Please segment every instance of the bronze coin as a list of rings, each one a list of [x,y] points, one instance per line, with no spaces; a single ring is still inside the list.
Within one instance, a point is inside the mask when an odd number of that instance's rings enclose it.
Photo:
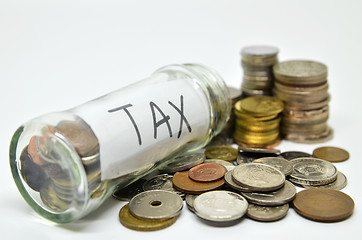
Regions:
[[[297,193],[296,197],[293,202],[294,208],[299,214],[307,218],[318,221],[327,222],[334,222],[343,220],[350,216],[353,212],[354,206],[354,202],[352,198],[346,194],[340,191],[331,189],[319,188],[314,188],[312,189],[308,189]]]
[[[219,180],[210,182],[198,182],[193,180],[189,178],[189,174],[187,170],[182,172],[176,172],[174,176],[173,177],[173,182],[174,188],[175,188],[180,191],[191,194],[200,194],[204,192],[217,189],[223,186],[225,182],[223,178]]]
[[[346,160],[349,159],[349,153],[345,150],[341,148],[335,147],[330,147],[326,146],[328,147],[320,147],[318,148],[313,151],[313,155],[317,158],[318,158],[332,162],[341,162]]]
[[[227,161],[234,161],[238,157],[239,151],[236,149],[230,146],[224,145],[220,145],[216,146],[209,147],[205,150],[205,154],[206,158],[211,159],[219,159]]]
[[[220,164],[214,163],[204,163],[199,165],[198,165],[190,169],[188,174],[191,179],[195,181],[202,182],[208,182],[217,180],[223,178],[225,174],[227,171],[225,167]]]

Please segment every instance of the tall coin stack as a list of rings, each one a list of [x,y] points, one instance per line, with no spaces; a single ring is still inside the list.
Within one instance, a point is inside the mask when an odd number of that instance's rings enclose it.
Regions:
[[[274,64],[278,62],[277,53],[278,55],[278,48],[270,46],[249,46],[242,49],[241,53],[242,59],[241,63],[244,71],[242,86],[242,91],[246,96],[261,95],[272,95],[273,79],[274,79],[273,74],[272,68]]]
[[[236,102],[235,107],[236,124],[234,134],[235,142],[239,145],[245,147],[255,147],[266,148],[273,147],[280,142],[280,134],[279,129],[281,118],[280,114],[283,110],[283,102],[271,96],[251,96]]]
[[[307,143],[323,142],[331,138],[332,134],[331,128],[326,124],[329,116],[329,107],[330,95],[328,94],[327,67],[323,64],[318,62],[305,60],[293,60],[277,63],[273,68],[275,78],[273,91],[276,97],[284,102],[284,110],[282,115],[281,132],[284,138],[294,142]]]

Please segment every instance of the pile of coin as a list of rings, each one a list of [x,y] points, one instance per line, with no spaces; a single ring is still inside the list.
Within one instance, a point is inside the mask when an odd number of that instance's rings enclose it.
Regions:
[[[72,168],[64,154],[58,152],[63,146],[59,147],[59,142],[54,139],[54,135],[60,137],[73,146],[78,153],[87,175],[88,186],[88,190],[92,198],[100,198],[103,194],[106,188],[101,183],[100,174],[99,149],[97,138],[87,124],[79,118],[74,120],[65,120],[60,122],[54,126],[48,126],[44,127],[42,134],[31,138],[28,145],[22,152],[20,158],[21,170],[20,174],[29,187],[33,190],[38,193],[43,206],[54,212],[63,212],[79,201],[83,201],[83,199],[77,199],[76,182],[73,175],[71,175],[72,170],[65,167]]]
[[[354,205],[353,200],[347,195],[338,191],[346,185],[346,179],[339,176],[336,167],[328,161],[316,158],[312,154],[296,151],[281,152],[275,149],[251,148],[240,147],[235,156],[235,149],[229,146],[212,146],[206,148],[204,157],[200,152],[196,157],[189,153],[183,157],[178,157],[179,164],[171,163],[164,167],[168,173],[150,176],[147,180],[140,180],[127,188],[114,193],[115,198],[131,201],[122,208],[119,215],[121,223],[128,228],[140,231],[158,230],[171,225],[176,219],[180,209],[178,204],[180,199],[185,199],[188,208],[199,217],[215,224],[232,224],[245,215],[252,219],[259,221],[276,221],[287,215],[291,203],[295,210],[304,217],[319,221],[341,221],[352,214]],[[170,208],[174,209],[171,213],[168,209],[162,216],[163,221],[152,219],[147,209],[157,207],[167,200],[154,197],[153,191],[169,191],[173,198],[178,199]],[[335,147],[317,148],[314,152],[327,157],[329,152],[337,151]],[[340,161],[346,158],[345,150],[338,148],[338,154],[339,158],[333,161]],[[298,193],[296,186],[309,188]],[[147,199],[146,204],[141,200],[135,200],[140,196]],[[311,198],[319,198],[318,207]],[[181,162],[182,158],[186,163],[180,168]],[[248,158],[239,156],[248,153]],[[188,155],[192,160],[186,161]],[[208,157],[217,158],[221,159],[208,159]],[[130,207],[132,202],[133,206],[131,211]],[[339,203],[342,207],[336,207]],[[138,190],[129,191],[133,188]],[[121,196],[129,195],[125,198]],[[129,196],[132,191],[133,195]]]
[[[273,65],[278,62],[277,55],[279,51],[276,47],[270,46],[263,46],[252,46],[244,47],[241,51],[242,61],[241,59],[241,64],[244,72],[242,86],[242,91],[246,96],[261,95],[272,95],[273,79],[274,79],[272,69]]]
[[[280,114],[283,110],[283,102],[271,96],[251,96],[236,102],[235,106],[236,124],[234,134],[234,138],[237,144],[241,146],[246,146],[268,148],[276,145],[280,143],[280,134],[279,129],[281,118]]]
[[[281,132],[284,138],[291,141],[305,143],[322,142],[331,138],[332,134],[331,128],[326,124],[329,116],[329,107],[330,95],[328,94],[327,67],[323,64],[318,62],[305,60],[293,60],[289,61],[280,62],[274,65],[273,70],[275,78],[273,91],[275,96],[284,102],[284,108],[281,126]]]

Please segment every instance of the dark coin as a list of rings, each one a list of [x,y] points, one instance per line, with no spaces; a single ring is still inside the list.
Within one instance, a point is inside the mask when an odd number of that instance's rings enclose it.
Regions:
[[[304,157],[312,157],[312,155],[308,153],[299,151],[286,151],[288,152],[283,152],[279,155],[288,160],[291,160],[295,158]]]
[[[143,184],[147,181],[144,179],[140,179],[135,182],[127,186],[126,187],[115,191],[112,196],[117,199],[123,201],[130,201],[130,199],[131,199],[139,193],[143,192]]]

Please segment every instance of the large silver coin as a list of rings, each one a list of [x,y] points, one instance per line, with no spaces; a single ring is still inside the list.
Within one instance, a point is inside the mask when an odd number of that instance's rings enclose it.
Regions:
[[[265,158],[260,158],[253,161],[253,163],[262,163],[276,168],[282,172],[285,176],[287,176],[291,174],[293,170],[293,166],[291,162],[281,157],[263,157]]]
[[[143,190],[145,191],[154,190],[161,190],[170,191],[176,193],[182,197],[183,198],[185,197],[185,193],[179,191],[174,188],[172,180],[173,176],[168,174],[161,174],[153,177],[145,182],[144,182],[143,186]]]
[[[305,85],[316,84],[325,82],[327,78],[327,74],[328,70],[326,65],[318,62],[305,60],[290,60],[292,61],[287,61],[276,63],[273,67],[275,77],[279,82],[300,85]]]
[[[327,161],[320,159],[311,157],[309,158],[305,158],[297,158],[290,161],[293,165],[293,171],[291,175],[289,180],[294,183],[302,185],[309,185],[313,186],[322,185],[328,184],[336,180],[338,171],[335,166],[331,163]]]
[[[138,217],[150,219],[163,219],[170,218],[174,217],[178,215],[182,209],[183,205],[183,201],[181,197],[177,194],[169,191],[159,190],[149,190],[151,191],[146,191],[138,194],[130,200],[129,204],[129,208],[132,214]]]
[[[240,195],[236,193],[228,191],[220,190],[218,191],[212,191],[204,193],[198,196],[194,201],[194,205],[195,213],[200,217],[207,220],[218,222],[226,222],[235,220],[240,218],[247,212],[248,203],[246,199]]]
[[[227,172],[224,176],[225,181],[227,185],[234,189],[238,191],[245,192],[251,192],[251,190],[246,187],[241,186],[234,181],[232,177],[232,170],[231,170]]]
[[[324,185],[313,186],[305,185],[301,185],[302,187],[307,188],[316,187],[327,188],[331,189],[340,190],[344,188],[347,184],[347,179],[345,175],[339,171],[338,172],[336,180],[328,184]]]
[[[234,169],[232,174],[233,180],[237,183],[254,191],[262,191],[260,192],[272,191],[281,188],[284,184],[285,180],[285,176],[282,172],[275,168],[265,164],[255,163],[248,163],[239,165]]]
[[[175,158],[165,165],[160,167],[158,171],[165,173],[171,173],[183,171],[191,168],[204,162],[206,156],[202,153],[188,153],[183,155],[182,155]]]
[[[227,170],[228,171],[233,170],[235,167],[235,165],[230,162],[224,161],[226,160],[214,159],[207,159],[203,162],[206,163],[216,163],[224,166]]]
[[[250,193],[244,192],[240,193],[250,202],[258,205],[269,206],[273,206],[285,204],[291,201],[295,198],[296,194],[296,188],[293,184],[286,180],[284,185],[281,189],[271,192],[264,193],[258,192],[254,192]]]
[[[275,206],[271,207],[265,206],[260,206],[252,204],[249,204],[247,213],[248,214],[246,215],[252,219],[260,221],[275,221],[280,219],[287,215],[287,213],[289,209],[289,204],[285,204],[280,206]]]
[[[250,46],[244,47],[241,51],[241,55],[244,57],[250,57],[256,56],[263,57],[270,56],[274,56],[278,54],[279,50],[278,48],[271,46],[257,45],[253,45],[255,46]]]

